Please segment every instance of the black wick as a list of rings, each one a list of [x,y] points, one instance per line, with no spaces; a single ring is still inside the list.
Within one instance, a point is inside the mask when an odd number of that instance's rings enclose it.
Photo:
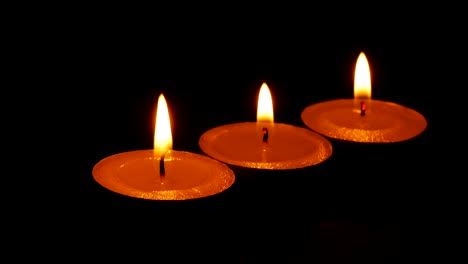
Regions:
[[[160,167],[159,165],[160,171],[159,169],[160,174],[160,178],[164,178],[165,176],[165,165],[164,161],[165,155],[167,153],[162,154],[162,155],[160,159]]]
[[[269,136],[268,132],[268,129],[266,128],[262,128],[263,134],[263,142],[266,143],[267,143],[268,139],[268,134]]]
[[[366,107],[366,103],[362,101],[360,104],[361,104],[361,116],[364,116],[365,115]]]

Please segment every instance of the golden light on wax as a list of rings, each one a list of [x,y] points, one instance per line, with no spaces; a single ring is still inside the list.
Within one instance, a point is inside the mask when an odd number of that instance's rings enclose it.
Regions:
[[[93,169],[93,176],[97,182],[108,189],[121,194],[133,197],[152,200],[186,200],[204,197],[216,194],[228,188],[234,183],[235,177],[234,172],[225,164],[206,156],[188,152],[172,150],[172,138],[170,117],[165,97],[161,94],[158,99],[154,121],[154,148],[124,152],[112,155],[98,162]]]
[[[356,64],[354,75],[354,99],[340,99],[323,102],[308,106],[302,112],[301,117],[304,123],[310,128],[315,131],[332,138],[357,142],[376,143],[386,143],[404,141],[412,138],[420,134],[428,126],[424,116],[412,109],[396,103],[379,100],[371,99],[371,74],[368,61],[364,53],[360,52]]]
[[[357,59],[354,78],[354,99],[371,99],[371,81],[369,64],[365,55],[362,51]]]
[[[165,98],[163,94],[161,94],[158,99],[156,115],[155,129],[154,136],[154,153],[157,155],[161,155],[172,149],[172,139],[171,126],[168,108]]]
[[[257,122],[269,122],[273,123],[274,121],[273,108],[272,97],[269,89],[265,82],[263,83],[260,89],[257,108]]]
[[[325,138],[309,129],[304,128],[282,123],[274,123],[273,100],[269,89],[266,83],[262,83],[258,93],[257,112],[257,122],[244,122],[228,124],[211,129],[203,134],[200,138],[199,143],[200,147],[204,153],[225,163],[237,166],[259,169],[280,170],[302,168],[319,163],[329,157],[332,152],[332,148],[330,142]]]

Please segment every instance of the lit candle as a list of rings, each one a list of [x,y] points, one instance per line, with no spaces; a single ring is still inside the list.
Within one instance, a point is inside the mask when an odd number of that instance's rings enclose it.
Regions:
[[[257,110],[257,122],[248,122],[229,124],[214,128],[206,132],[200,137],[199,144],[202,150],[207,154],[223,162],[238,166],[261,169],[288,169],[301,168],[317,164],[327,159],[332,153],[332,147],[329,141],[324,137],[308,129],[280,123],[274,123],[273,108],[271,93],[266,83],[263,83],[260,90],[259,94]]]
[[[112,191],[128,196],[153,200],[183,200],[204,197],[219,193],[227,189],[233,184],[235,179],[233,171],[226,165],[207,156],[188,152],[172,150],[172,135],[168,108],[164,96],[160,94],[157,106],[153,149],[130,151],[112,155],[98,162],[94,167],[92,173],[95,180],[104,187]]]
[[[318,103],[307,107],[302,112],[301,117],[306,126],[319,133],[328,137],[338,139],[358,142],[381,143],[395,142],[407,140],[416,136],[423,132],[427,126],[427,122],[423,115],[412,109],[395,103],[371,99],[371,82],[369,65],[365,55],[362,51],[357,60],[354,79],[354,99],[340,99]]]

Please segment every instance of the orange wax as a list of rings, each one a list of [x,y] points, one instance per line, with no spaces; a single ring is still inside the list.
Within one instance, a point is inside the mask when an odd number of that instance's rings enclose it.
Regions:
[[[257,122],[244,122],[217,127],[206,132],[200,137],[199,144],[201,148],[204,152],[212,157],[229,164],[245,167],[263,169],[289,169],[306,167],[317,164],[327,159],[332,153],[332,147],[328,140],[316,133],[308,129],[280,123],[270,123],[263,125]],[[267,142],[263,142],[264,132],[263,128],[267,128],[269,133]]]
[[[133,197],[155,200],[182,200],[198,198],[208,196],[219,193],[230,187],[234,182],[234,173],[228,166],[220,162],[209,157],[193,153],[169,150],[164,158],[165,176],[160,177],[160,157],[155,157],[155,150],[140,150],[116,154],[106,158],[97,163],[93,169],[93,175],[96,181],[105,187],[118,193]]]
[[[426,119],[419,113],[412,109],[394,103],[376,100],[364,100],[365,113],[362,115],[363,106],[362,104],[363,100],[353,99],[339,99],[311,105],[305,108],[302,113],[301,117],[306,126],[319,133],[328,137],[357,142],[383,143],[403,141],[415,137],[424,131],[427,125]]]

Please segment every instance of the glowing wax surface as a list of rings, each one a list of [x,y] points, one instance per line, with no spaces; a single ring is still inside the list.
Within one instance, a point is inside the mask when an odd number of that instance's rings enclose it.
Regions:
[[[427,126],[427,121],[422,115],[414,110],[394,103],[376,100],[368,100],[365,115],[361,115],[360,106],[360,101],[353,99],[339,99],[315,104],[307,107],[303,110],[301,117],[305,125],[317,132],[328,137],[357,142],[384,143],[403,141],[415,137],[424,131]]]
[[[260,125],[255,122],[244,122],[217,127],[206,132],[200,137],[199,144],[201,148],[206,154],[223,162],[234,165],[245,167],[263,169],[290,169],[306,167],[317,164],[327,159],[332,153],[332,147],[329,141],[322,136],[308,129],[280,123],[271,123],[267,125]],[[263,127],[267,128],[269,133],[267,143],[263,142]]]
[[[169,150],[165,156],[165,176],[162,178],[159,173],[160,169],[160,157],[154,157],[154,150],[140,150],[121,153],[110,156],[102,160],[95,165],[92,173],[95,180],[103,186],[115,192],[132,197],[155,200],[183,200],[204,197],[216,194],[221,192],[228,188],[233,184],[235,179],[233,171],[226,165],[209,157],[193,153]]]

